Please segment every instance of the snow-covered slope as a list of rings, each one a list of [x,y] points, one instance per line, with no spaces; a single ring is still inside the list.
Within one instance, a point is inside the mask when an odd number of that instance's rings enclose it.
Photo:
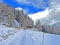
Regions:
[[[16,28],[9,27],[3,26],[5,25],[0,25],[0,45],[38,45],[36,44],[40,45],[40,44],[42,37],[42,31],[41,33],[34,31],[30,31],[33,30],[38,30],[34,28],[23,30],[25,29],[21,29],[17,30]],[[37,36],[37,34],[38,34],[38,35]],[[39,41],[39,42],[38,43],[38,41]]]
[[[7,27],[3,25],[0,25],[0,41],[5,40],[11,35],[12,35],[17,32],[16,28],[11,27]]]
[[[18,29],[11,27],[7,27],[3,25],[0,25],[0,45],[59,45],[60,43],[60,35],[57,35],[45,33],[36,31],[37,29],[33,28],[24,30],[25,29]],[[34,29],[35,31],[33,31]]]

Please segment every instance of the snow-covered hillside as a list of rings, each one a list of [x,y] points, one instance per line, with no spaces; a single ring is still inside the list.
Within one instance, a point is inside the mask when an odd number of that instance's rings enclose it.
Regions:
[[[38,32],[37,29],[33,28],[24,30],[25,29],[19,29],[12,27],[7,27],[3,25],[0,25],[0,45],[59,45],[60,43],[60,35],[49,34],[41,32]]]

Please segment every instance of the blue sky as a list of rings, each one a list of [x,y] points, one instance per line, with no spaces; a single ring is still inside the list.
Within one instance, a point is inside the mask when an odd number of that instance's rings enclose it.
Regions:
[[[49,1],[47,0],[3,0],[4,3],[6,3],[11,6],[15,8],[17,7],[21,7],[21,8],[25,9],[25,11],[29,14],[31,14],[39,12],[44,10],[48,7],[49,3]]]

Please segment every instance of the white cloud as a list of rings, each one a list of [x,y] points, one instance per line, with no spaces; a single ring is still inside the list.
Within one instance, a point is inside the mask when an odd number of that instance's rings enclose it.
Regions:
[[[51,23],[48,25],[52,25],[57,22],[55,20],[51,20]]]
[[[20,3],[28,5],[32,5],[37,8],[39,8],[41,7],[46,8],[43,6],[47,3],[42,0],[15,0],[19,3]]]
[[[29,14],[29,17],[33,20],[41,19],[47,16],[48,14],[49,16],[49,10],[47,9],[45,10],[44,11],[33,14]]]

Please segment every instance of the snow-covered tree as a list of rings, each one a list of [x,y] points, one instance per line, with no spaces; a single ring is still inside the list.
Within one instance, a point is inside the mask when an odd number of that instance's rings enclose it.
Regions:
[[[35,27],[39,30],[37,31],[42,31],[42,26],[39,20],[37,20]]]

